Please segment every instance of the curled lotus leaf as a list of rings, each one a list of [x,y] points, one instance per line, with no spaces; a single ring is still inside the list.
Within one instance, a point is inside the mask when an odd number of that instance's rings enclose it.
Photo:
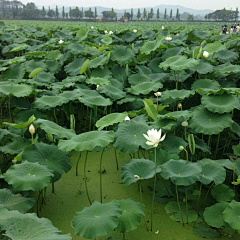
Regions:
[[[224,184],[219,184],[221,185],[214,185],[211,190],[211,193],[213,197],[214,198],[219,202],[224,202],[233,200],[233,199],[235,195],[235,193],[233,189],[232,189],[228,186]]]
[[[1,84],[0,87],[0,93],[3,93],[5,95],[12,95],[19,98],[29,96],[32,92],[32,90],[31,86],[24,84],[18,84],[10,82],[10,83],[5,84]]]
[[[181,89],[183,90],[178,90],[174,89],[176,90],[167,90],[163,92],[162,93],[161,98],[164,99],[172,98],[173,99],[183,99],[187,98],[191,95],[193,95],[196,93],[193,91],[187,90]]]
[[[93,77],[89,79],[85,82],[89,84],[100,85],[110,85],[110,81],[107,79],[97,77]]]

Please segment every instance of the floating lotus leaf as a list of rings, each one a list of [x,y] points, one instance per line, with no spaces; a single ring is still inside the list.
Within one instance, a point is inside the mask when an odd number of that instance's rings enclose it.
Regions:
[[[139,150],[139,146],[145,149],[149,149],[150,147],[146,144],[146,140],[143,134],[146,134],[149,129],[150,131],[150,127],[147,124],[145,120],[146,119],[141,116],[135,118],[130,121],[126,121],[121,123],[118,125],[118,129],[115,133],[115,141],[114,145],[119,151],[132,154],[137,152]]]
[[[115,230],[116,231],[122,233],[124,233],[132,231],[136,229],[138,229],[137,228],[141,221],[141,216],[146,214],[144,213],[145,207],[146,206],[138,202],[136,202],[131,199],[124,199],[122,200],[117,200],[117,201],[120,205],[121,210],[122,208],[122,214],[120,217],[119,224]]]
[[[218,60],[223,63],[229,62],[233,62],[238,59],[238,55],[237,53],[230,50],[221,50],[223,51],[219,51],[217,54],[218,56]]]
[[[212,181],[217,185],[218,185],[224,182],[226,177],[226,171],[221,165],[217,164],[216,163],[216,162],[210,159],[202,159],[202,160],[197,162],[202,166],[202,172],[200,176],[200,180],[199,181],[206,185],[210,184]]]
[[[104,36],[103,40],[102,38],[101,41],[101,42],[108,45],[112,44],[113,39],[109,36]]]
[[[213,42],[215,43],[210,43],[206,45],[203,49],[203,51],[206,51],[210,53],[211,54],[218,52],[222,50],[226,49],[226,46],[221,44],[220,42]]]
[[[108,203],[102,204],[96,201],[89,207],[85,207],[81,212],[75,212],[72,223],[76,235],[89,239],[94,239],[100,236],[104,236],[110,234],[118,226],[120,217],[122,212],[120,205],[117,201],[113,201]]]
[[[192,112],[191,112],[187,110],[182,110],[184,111],[175,111],[168,113],[164,115],[159,115],[157,116],[161,119],[164,118],[173,119],[177,119],[182,118],[187,119],[191,117],[192,117]]]
[[[160,46],[161,42],[156,40],[152,41],[149,41],[145,42],[143,46],[140,48],[140,52],[143,54],[146,54],[147,55],[156,50],[158,50],[156,49]]]
[[[172,98],[173,99],[183,99],[187,98],[191,95],[193,95],[196,93],[193,91],[187,90],[181,89],[183,90],[178,90],[174,89],[176,90],[166,90],[163,92],[162,93],[161,98],[164,99]]]
[[[97,130],[102,130],[104,128],[114,124],[117,123],[123,122],[128,115],[128,113],[126,112],[122,113],[115,113],[109,114],[103,117],[96,122],[96,127],[99,129]]]
[[[128,47],[120,45],[116,45],[112,48],[111,53],[111,59],[121,65],[125,65],[132,62],[134,59],[134,55],[132,51]]]
[[[69,140],[60,140],[58,146],[60,150],[70,152],[71,150],[82,151],[92,151],[95,147],[99,147],[104,148],[110,143],[113,142],[114,138],[114,132],[110,131],[89,131],[91,132],[86,132],[79,135],[77,135],[73,137]]]
[[[191,88],[193,88],[191,89],[196,91],[200,89],[204,89],[206,91],[209,89],[217,90],[221,88],[221,86],[216,80],[204,79],[199,79],[201,80],[194,81],[194,82],[191,87]]]
[[[172,182],[176,185],[188,186],[192,184],[193,184],[200,179],[200,175],[202,170],[200,165],[197,163],[193,163],[188,161],[182,160],[169,160],[169,161],[162,165],[161,168],[162,170],[160,174],[164,179],[168,179],[170,178]]]
[[[107,79],[97,77],[93,77],[89,79],[86,81],[86,82],[90,84],[99,85],[110,85],[110,81]]]
[[[216,71],[216,73],[229,74],[234,73],[238,73],[240,72],[239,65],[234,65],[230,64],[228,65],[223,67]]]
[[[105,65],[105,64],[108,60],[108,57],[103,55],[102,55],[98,57],[97,57],[92,60],[89,61],[88,67],[89,69],[93,68],[97,68],[97,67]]]
[[[51,181],[55,182],[60,179],[62,174],[67,172],[70,171],[71,167],[69,160],[69,158],[67,154],[59,150],[57,146],[53,145],[49,145],[44,143],[37,143],[34,145],[34,149],[31,147],[25,149],[22,156],[22,160],[24,161],[33,162],[31,163],[37,162],[40,164],[45,166],[53,172],[54,176]]]
[[[159,65],[159,67],[165,69],[166,71],[169,67],[170,68],[175,71],[181,71],[188,68],[193,67],[199,64],[200,62],[200,60],[196,60],[192,58],[189,58],[189,60],[186,56],[178,55],[176,56],[174,56],[167,59]]]
[[[5,189],[0,189],[0,209],[4,208],[11,211],[13,210],[17,210],[22,213],[24,213],[26,212],[33,207],[35,203],[35,199],[33,198],[26,198],[24,197],[20,194],[13,194],[9,189],[3,188]]]
[[[179,160],[179,156],[176,154],[171,154],[166,151],[162,149],[157,149],[156,152],[156,164],[158,167],[162,165],[172,159],[177,160]],[[155,153],[153,152],[150,157],[150,160],[154,162],[155,162]]]
[[[64,68],[66,72],[69,76],[74,76],[78,75],[86,59],[84,58],[78,58],[76,59],[72,62],[65,66]]]
[[[155,171],[155,163],[147,159],[131,159],[130,163],[123,165],[122,170],[121,177],[123,181],[127,186],[138,181],[139,179],[135,176],[139,176],[141,180],[146,179],[150,179],[154,177]],[[157,171],[158,173],[162,170],[159,168],[157,168]]]
[[[226,225],[226,224],[223,218],[223,213],[225,209],[229,206],[229,203],[225,202],[221,202],[206,208],[203,214],[204,219],[207,223],[209,225],[216,228],[219,228]]]
[[[229,224],[231,228],[238,230],[240,229],[239,214],[240,216],[240,203],[233,200],[224,211],[223,214],[223,219]]]
[[[194,67],[190,68],[190,70],[194,71],[200,74],[205,74],[213,72],[213,66],[209,63],[203,60],[200,60],[200,64]]]
[[[136,38],[136,34],[135,33],[127,32],[122,35],[122,40],[126,42],[133,42]]]
[[[86,28],[82,28],[77,32],[76,37],[80,42],[86,39],[88,35],[89,30]]]
[[[4,235],[13,240],[25,239],[26,240],[31,240],[35,239],[40,240],[71,240],[72,238],[70,234],[62,235],[60,231],[52,225],[52,223],[49,219],[45,218],[38,218],[35,213],[29,213],[23,214],[17,211],[9,211],[3,208],[0,212],[1,216],[0,223],[2,231],[3,230],[7,232]]]
[[[136,95],[143,94],[145,95],[151,92],[152,91],[156,91],[161,88],[163,87],[162,83],[158,82],[146,82],[138,84],[134,86],[133,85],[130,91],[132,94]]]
[[[11,82],[7,84],[1,84],[0,87],[0,93],[3,93],[5,95],[13,95],[18,98],[23,97],[29,96],[32,92],[32,90],[31,86],[24,84],[16,84]]]
[[[202,238],[211,239],[213,239],[221,237],[220,233],[213,229],[205,223],[200,223],[199,226],[194,226],[193,229],[194,234]]]
[[[45,107],[47,107],[54,108],[58,106],[62,106],[64,104],[69,102],[71,100],[69,99],[68,99],[59,95],[55,96],[44,96],[40,98],[37,98],[35,101],[35,103],[36,107],[41,109]]]
[[[33,115],[27,120],[29,121],[19,123],[15,124],[17,123],[13,123],[3,122],[3,124],[17,129],[22,129],[28,126],[36,119],[34,115]]]
[[[105,98],[99,94],[98,96],[88,95],[82,96],[84,97],[79,97],[78,100],[85,105],[91,107],[91,108],[95,106],[107,106],[112,105],[112,103],[110,99],[109,98]]]
[[[7,143],[6,145],[2,146],[0,146],[0,151],[6,154],[9,154],[14,155],[19,153],[24,150],[27,146],[31,145],[31,141],[30,140],[26,140],[25,138],[25,141],[22,137],[18,138],[20,137],[13,139],[13,142]]]
[[[234,95],[225,93],[217,95],[206,95],[202,97],[201,101],[203,106],[212,112],[221,114],[226,113],[232,112],[233,109],[240,109],[240,102],[238,97]]]
[[[46,54],[45,59],[51,59],[60,60],[63,54],[60,54],[62,53],[58,50],[51,50],[53,51],[49,51],[47,55]]]
[[[114,100],[117,100],[125,97],[126,96],[126,92],[123,91],[116,87],[109,85],[101,85],[103,86],[99,86],[98,91],[99,93],[103,93],[107,96]]]
[[[167,135],[166,139],[162,142],[162,148],[168,152],[169,153],[174,154],[178,154],[180,152],[179,147],[182,146],[185,148],[187,147],[188,143],[184,141],[181,137],[178,137],[174,135]]]
[[[42,119],[39,119],[35,122],[41,124],[40,127],[42,129],[48,134],[50,135],[53,134],[59,137],[60,138],[65,138],[69,139],[73,137],[74,136],[76,136],[75,131],[71,129],[67,129],[62,127],[55,123],[54,122]]]
[[[221,185],[214,185],[211,190],[211,193],[213,197],[214,198],[219,202],[229,201],[233,200],[234,196],[235,196],[235,192],[231,188],[224,184],[219,184]]]
[[[51,177],[53,177],[53,173],[45,166],[41,165],[38,163],[32,163],[25,161],[25,162],[11,166],[7,171],[7,172],[3,174],[5,180],[15,188],[22,191],[26,191],[30,190],[37,191],[41,190],[45,187],[50,183]]]
[[[128,82],[132,85],[137,85],[143,83],[149,82],[151,81],[148,75],[140,73],[136,73],[138,74],[133,74],[129,77]]]
[[[200,106],[193,111],[193,116],[191,120],[189,122],[189,127],[193,129],[198,133],[202,133],[207,135],[218,134],[224,130],[226,128],[231,126],[233,122],[230,114],[223,114],[221,115],[217,113],[214,113],[209,111],[203,107]]]

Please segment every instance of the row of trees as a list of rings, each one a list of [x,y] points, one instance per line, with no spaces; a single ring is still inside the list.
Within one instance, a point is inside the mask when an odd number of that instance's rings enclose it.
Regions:
[[[205,19],[209,20],[222,21],[238,21],[239,15],[239,11],[237,7],[235,11],[231,10],[226,10],[225,8],[221,10],[216,10],[215,12],[208,14],[205,16]]]

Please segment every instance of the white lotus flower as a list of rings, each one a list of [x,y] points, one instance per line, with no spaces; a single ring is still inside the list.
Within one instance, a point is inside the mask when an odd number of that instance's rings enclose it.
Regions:
[[[137,33],[137,30],[135,29],[134,28],[133,33]]]
[[[162,131],[161,128],[158,132],[156,129],[152,129],[147,131],[147,135],[143,134],[143,135],[148,141],[145,143],[150,146],[157,147],[159,143],[160,142],[164,141],[164,140],[166,136],[166,134],[161,138]]]
[[[154,95],[158,97],[161,96],[161,92],[155,92]]]
[[[130,121],[130,119],[127,115],[127,117],[125,117],[125,121]]]
[[[163,31],[165,29],[163,25],[162,28]]]
[[[155,233],[156,235],[159,234],[159,230],[158,229]]]
[[[165,40],[170,41],[173,39],[169,36],[170,37],[166,37]]]
[[[106,30],[103,32],[106,34],[108,34],[108,31]]]
[[[58,42],[59,44],[63,44],[64,42],[64,41],[60,39]]]
[[[29,131],[32,136],[35,132],[35,129],[33,124],[32,123],[29,127]]]
[[[100,85],[97,85],[96,88],[97,91]]]
[[[109,31],[109,35],[113,34],[113,31]]]
[[[94,29],[93,25],[92,27],[91,25],[91,29]]]
[[[205,51],[204,50],[203,55],[206,59],[207,58],[209,57],[209,52]]]

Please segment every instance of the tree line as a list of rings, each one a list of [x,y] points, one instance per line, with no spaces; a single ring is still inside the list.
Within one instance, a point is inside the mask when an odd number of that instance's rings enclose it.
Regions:
[[[224,21],[238,21],[239,16],[239,12],[237,7],[235,11],[233,10],[226,10],[225,8],[221,10],[217,10],[212,13],[206,15],[205,18],[207,20]]]

